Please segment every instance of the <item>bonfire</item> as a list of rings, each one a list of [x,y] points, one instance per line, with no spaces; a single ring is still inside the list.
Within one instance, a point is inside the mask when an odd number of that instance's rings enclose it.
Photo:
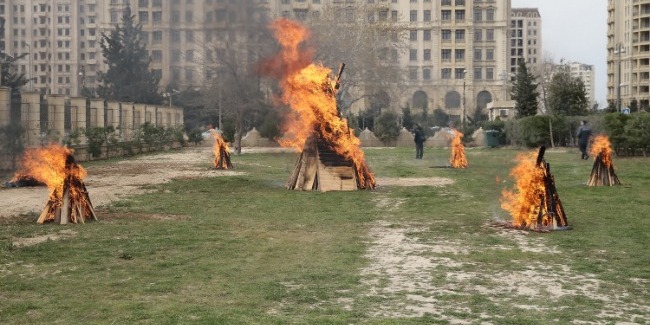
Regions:
[[[337,104],[335,95],[338,90],[340,78],[344,65],[339,71],[338,77],[331,77],[333,70],[313,62],[314,50],[305,45],[305,41],[310,37],[309,30],[297,22],[286,19],[280,19],[272,22],[271,27],[281,47],[281,52],[261,64],[261,73],[278,79],[282,91],[279,101],[292,108],[282,125],[283,137],[277,141],[284,147],[292,147],[301,152],[287,187],[291,189],[320,190],[374,189],[375,179],[366,163],[364,154],[360,145],[360,141],[349,127],[347,120],[341,117]]]
[[[518,155],[516,159],[517,165],[511,170],[510,174],[515,180],[515,191],[502,190],[501,207],[510,213],[512,220],[509,226],[514,228],[540,231],[568,229],[567,218],[555,186],[554,178],[550,171],[550,165],[543,159],[545,148],[543,145],[537,154],[534,152]]]
[[[72,149],[54,144],[42,148],[28,149],[25,153],[19,174],[28,176],[47,185],[50,191],[48,201],[37,221],[38,223],[53,222],[62,224],[71,223],[84,223],[89,220],[97,220],[96,215],[83,180],[87,174],[84,168],[75,162]]]
[[[590,150],[591,155],[594,157],[594,163],[590,177],[587,183],[588,186],[607,186],[620,185],[621,183],[615,172],[612,160],[612,150],[610,142],[606,135],[598,135],[593,140]]]
[[[452,168],[468,168],[468,162],[465,155],[464,146],[462,142],[463,133],[457,130],[452,128],[451,130],[453,135],[451,142],[451,152],[450,163]]]
[[[215,141],[213,148],[215,158],[214,163],[214,169],[232,169],[233,167],[231,163],[230,156],[230,150],[228,145],[221,134],[215,131],[211,131],[212,135]]]

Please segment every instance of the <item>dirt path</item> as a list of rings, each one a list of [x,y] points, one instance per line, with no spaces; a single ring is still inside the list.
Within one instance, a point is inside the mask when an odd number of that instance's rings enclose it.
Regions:
[[[220,171],[207,168],[213,160],[212,148],[205,147],[188,148],[175,152],[141,156],[127,160],[87,167],[88,176],[85,180],[91,199],[95,206],[101,206],[127,196],[146,192],[148,187],[180,178],[193,178],[242,175],[242,172],[230,171]],[[26,187],[24,188],[0,188],[0,217],[7,217],[34,212],[38,213],[45,205],[49,192],[46,187]]]

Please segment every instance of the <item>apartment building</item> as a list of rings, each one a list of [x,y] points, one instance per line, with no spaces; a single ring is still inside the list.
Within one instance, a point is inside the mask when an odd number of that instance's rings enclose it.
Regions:
[[[640,109],[650,110],[650,0],[619,1],[609,0],[608,5],[607,76],[607,97],[608,101],[616,104],[617,108],[621,109],[629,106],[632,100],[636,100]]]
[[[532,71],[536,69],[543,63],[542,40],[542,21],[541,16],[537,8],[512,8],[511,12],[510,29],[510,72],[515,74],[521,61],[526,62],[527,66]]]
[[[372,3],[380,5],[374,19],[396,19],[408,34],[409,48],[407,52],[400,55],[399,64],[407,72],[407,81],[399,90],[398,98],[391,98],[391,102],[403,107],[409,105],[413,110],[424,109],[431,111],[441,109],[457,119],[462,118],[463,109],[471,119],[477,109],[487,115],[486,106],[489,101],[506,101],[507,89],[500,77],[510,70],[508,57],[509,49],[510,0],[358,0],[270,0],[271,11],[278,15],[307,20],[312,16],[318,16],[318,12],[325,5],[353,6],[358,2]]]
[[[568,70],[573,78],[580,78],[583,82],[585,86],[585,90],[587,99],[589,103],[589,109],[591,109],[596,102],[595,97],[595,67],[592,65],[585,64],[577,62],[568,62],[567,64]]]

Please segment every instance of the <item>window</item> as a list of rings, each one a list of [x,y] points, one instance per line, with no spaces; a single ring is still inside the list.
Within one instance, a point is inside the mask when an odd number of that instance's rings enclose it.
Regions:
[[[451,30],[445,29],[447,30],[442,30],[442,34],[441,32],[443,42],[447,42],[451,41]]]
[[[441,78],[444,79],[451,79],[451,68],[443,68],[441,71]]]
[[[431,30],[424,30],[423,33],[423,39],[426,41],[430,41],[431,39]]]
[[[415,49],[411,49],[409,52],[409,57],[410,61],[417,61],[417,50]]]
[[[474,40],[477,41],[482,41],[482,30],[478,29],[476,31],[475,29],[474,36]]]
[[[171,16],[171,22],[174,23],[179,23],[180,21],[180,12],[178,11],[172,11]]]
[[[442,49],[441,54],[442,60],[445,61],[450,61],[451,59],[451,49]]]
[[[458,41],[464,41],[465,37],[465,31],[464,29],[460,29],[455,31],[455,39]]]
[[[194,58],[194,51],[192,50],[187,50],[186,53],[185,58],[187,62],[193,62]]]
[[[456,68],[455,71],[455,79],[464,79],[465,73],[465,69],[463,68]]]
[[[428,68],[424,68],[423,71],[423,79],[426,80],[430,80],[431,78],[431,70]]]
[[[475,49],[474,52],[474,61],[478,61],[482,60],[482,50],[480,49]]]
[[[474,71],[474,79],[481,80],[482,78],[482,68],[475,68]]]
[[[456,10],[455,13],[455,20],[458,21],[464,21],[465,19],[465,10]]]
[[[147,43],[149,38],[149,33],[145,31],[141,31],[139,37],[139,38],[142,42]]]
[[[162,20],[162,12],[153,12],[152,15],[152,19],[155,24],[157,24],[161,22]]]
[[[186,31],[186,42],[192,42],[194,41],[193,32],[194,31]]]
[[[171,34],[171,41],[174,42],[180,42],[181,40],[180,31],[172,31]]]
[[[185,21],[188,22],[188,23],[193,21],[193,12],[191,11],[186,11],[185,17]]]
[[[442,10],[441,13],[441,20],[444,21],[450,21],[451,19],[451,10]]]
[[[410,30],[409,35],[410,41],[417,41],[417,30]]]
[[[489,21],[494,21],[494,16],[495,12],[494,9],[490,8],[486,10],[486,20]]]
[[[154,45],[155,44],[158,43],[161,43],[163,38],[162,31],[153,31],[153,36],[152,36]]]
[[[378,14],[378,20],[381,21],[386,21],[388,18],[388,11],[386,10],[380,10]]]
[[[417,20],[417,10],[411,10],[410,13],[410,21],[412,22],[416,22]]]
[[[418,75],[417,70],[416,68],[409,68],[409,79],[412,80],[417,80]]]
[[[393,21],[397,21],[398,19],[398,11],[396,10],[392,10],[391,13],[391,20]]]
[[[431,21],[431,10],[424,10],[424,14],[423,19],[425,21]]]
[[[193,70],[189,68],[188,67],[185,71],[185,78],[187,82],[192,82],[193,80]]]
[[[442,0],[441,3],[444,6],[450,6],[451,4],[451,0]]]
[[[138,2],[138,6],[141,7],[148,7],[148,0],[139,0]]]
[[[151,53],[151,60],[154,62],[158,62],[162,61],[162,51],[158,50],[153,50]]]
[[[172,53],[172,61],[175,62],[179,62],[182,54],[180,50],[173,50]]]
[[[430,61],[431,59],[431,50],[429,49],[424,49],[423,52],[423,60],[426,61]]]
[[[494,41],[494,29],[487,29],[486,32],[486,37],[487,41]]]
[[[494,50],[492,49],[486,49],[486,60],[493,61],[494,59]]]
[[[152,0],[152,6],[155,7],[162,7],[162,0]]]
[[[477,23],[478,22],[482,21],[482,10],[479,8],[475,8],[474,11],[474,19]]]
[[[144,11],[140,11],[142,12],[139,12],[139,19],[140,23],[146,24],[148,21],[148,12]]]
[[[465,50],[463,49],[456,49],[455,52],[455,57],[456,61],[461,61],[465,59]]]
[[[486,68],[486,79],[489,80],[493,80],[494,76],[494,68]]]

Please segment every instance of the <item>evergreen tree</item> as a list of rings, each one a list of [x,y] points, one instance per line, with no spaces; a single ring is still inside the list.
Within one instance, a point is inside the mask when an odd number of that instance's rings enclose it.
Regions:
[[[538,108],[538,98],[539,94],[537,88],[536,78],[533,74],[529,73],[525,62],[521,61],[519,65],[517,75],[512,87],[512,97],[515,102],[515,109],[517,118],[536,115]]]
[[[572,77],[567,68],[563,68],[558,72],[554,74],[549,87],[548,100],[549,107],[556,115],[573,116],[586,115],[589,104],[586,95],[586,91],[584,83],[579,77]]]
[[[150,60],[144,43],[140,39],[141,25],[136,23],[128,5],[122,16],[122,26],[118,25],[107,35],[103,33],[101,46],[104,60],[108,67],[108,71],[99,73],[99,80],[101,84],[98,90],[100,96],[106,99],[152,104],[158,104],[162,99],[158,90],[160,76],[153,72],[149,67]]]
[[[0,85],[11,88],[13,90],[17,90],[29,82],[24,73],[17,72],[16,65],[16,61],[20,60],[29,54],[25,53],[15,57],[10,56],[4,53],[0,53],[0,72],[1,76]]]

